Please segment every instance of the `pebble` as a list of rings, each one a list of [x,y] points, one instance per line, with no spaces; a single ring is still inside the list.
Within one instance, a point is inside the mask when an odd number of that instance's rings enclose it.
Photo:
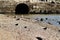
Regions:
[[[42,40],[42,38],[40,37],[35,37],[39,40]]]
[[[43,21],[43,18],[41,18],[40,21]]]
[[[46,30],[48,28],[46,27],[42,29]]]
[[[14,24],[17,26],[18,26],[18,24]]]

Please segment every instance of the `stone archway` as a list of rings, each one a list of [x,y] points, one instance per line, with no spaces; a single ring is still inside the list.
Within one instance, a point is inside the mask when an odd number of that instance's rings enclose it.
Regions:
[[[21,3],[17,5],[15,9],[15,14],[28,14],[29,12],[29,6],[27,4]]]

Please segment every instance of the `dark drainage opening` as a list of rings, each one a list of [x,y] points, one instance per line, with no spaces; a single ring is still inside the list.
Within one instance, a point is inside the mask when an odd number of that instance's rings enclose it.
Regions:
[[[15,10],[15,14],[28,14],[29,12],[29,6],[23,3],[21,3],[17,5]]]

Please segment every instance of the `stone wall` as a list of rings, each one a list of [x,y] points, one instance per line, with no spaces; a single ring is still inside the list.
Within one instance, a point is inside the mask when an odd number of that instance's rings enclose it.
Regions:
[[[24,2],[25,3],[29,6],[31,12],[32,11],[36,11],[45,10],[49,11],[47,10],[58,11],[60,12],[60,3],[45,3],[47,2],[41,3],[43,2],[37,3],[32,3],[34,4],[27,2],[28,3]],[[17,5],[22,2],[18,2],[12,1],[13,2],[7,1],[0,1],[0,12],[15,12],[15,9],[16,5]],[[34,7],[35,5],[35,9]]]
[[[10,12],[14,11],[16,4],[16,3],[12,1],[13,2],[5,1],[0,1],[0,12]]]

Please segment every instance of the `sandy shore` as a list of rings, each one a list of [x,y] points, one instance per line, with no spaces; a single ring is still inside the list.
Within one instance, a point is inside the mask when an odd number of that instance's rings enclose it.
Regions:
[[[15,16],[10,16],[2,14],[0,14],[0,40],[60,40],[60,27],[56,27],[56,26],[45,23],[36,21],[37,20],[33,20],[25,17],[20,17],[22,16],[18,17],[17,15]]]

